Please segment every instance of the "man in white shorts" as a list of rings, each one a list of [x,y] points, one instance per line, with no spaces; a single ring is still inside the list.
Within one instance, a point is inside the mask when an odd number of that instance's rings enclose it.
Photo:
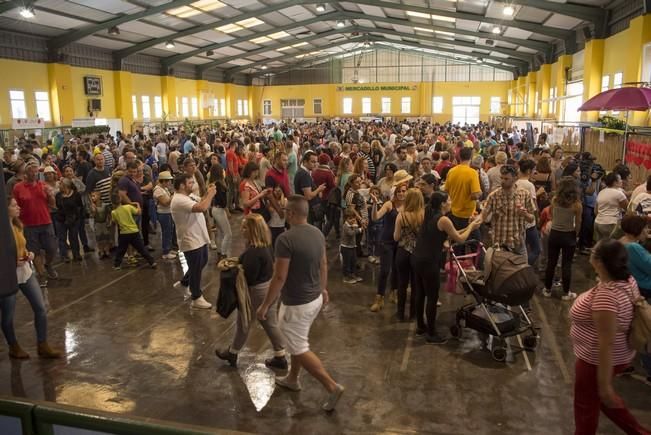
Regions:
[[[329,297],[326,289],[327,277],[327,261],[325,249],[325,239],[321,231],[307,222],[309,210],[308,202],[302,195],[289,196],[285,214],[286,220],[290,225],[290,229],[279,236],[276,242],[274,272],[266,299],[257,311],[258,318],[264,320],[271,305],[280,296],[279,327],[286,339],[286,350],[291,354],[291,369],[286,377],[276,378],[276,384],[293,391],[301,391],[301,386],[298,379],[301,367],[305,369],[325,387],[329,395],[322,407],[325,411],[333,411],[337,403],[344,391],[344,387],[336,383],[325,369],[320,360],[310,349],[308,339],[309,331],[323,304],[327,304]]]

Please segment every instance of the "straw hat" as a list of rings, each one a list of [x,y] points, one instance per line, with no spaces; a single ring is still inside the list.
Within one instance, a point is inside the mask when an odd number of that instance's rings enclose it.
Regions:
[[[161,180],[173,180],[173,177],[169,171],[164,171],[160,173],[159,174],[158,179]]]
[[[56,172],[54,168],[50,166],[46,166],[43,171],[44,174],[52,173],[56,173]]]
[[[408,172],[404,170],[398,170],[394,175],[394,180],[392,186],[394,187],[404,183],[408,182],[413,179],[413,176],[408,174]]]

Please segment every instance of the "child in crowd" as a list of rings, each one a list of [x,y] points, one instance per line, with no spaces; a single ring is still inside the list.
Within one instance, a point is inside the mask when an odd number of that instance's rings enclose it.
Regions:
[[[379,220],[375,221],[370,218],[372,214],[370,210],[372,206],[372,198],[374,197],[378,200],[377,205],[378,209],[382,207],[383,204],[381,191],[378,186],[372,186],[369,191],[369,197],[367,204],[369,211],[368,215],[369,217],[369,225],[367,231],[368,261],[373,264],[380,264],[379,256],[381,247],[380,246],[380,239],[383,226],[383,220]]]
[[[138,203],[124,203],[115,208],[111,213],[111,218],[118,226],[119,231],[118,240],[118,245],[115,256],[114,265],[114,270],[120,270],[122,261],[128,247],[131,246],[150,264],[151,268],[156,268],[157,265],[153,258],[146,249],[137,224],[133,215],[141,215],[141,210]]]
[[[270,202],[270,206],[269,209],[271,217],[267,224],[269,226],[272,238],[272,247],[275,247],[275,242],[279,235],[285,231],[285,216],[284,209],[287,204],[287,198],[285,198],[281,185],[276,185],[272,190],[273,198]]]
[[[110,250],[112,246],[112,233],[110,230],[110,209],[109,205],[103,202],[99,191],[93,191],[91,194],[91,214],[94,220],[95,232],[99,259],[110,258]]]
[[[362,229],[359,225],[357,219],[357,215],[353,207],[348,207],[345,211],[344,218],[345,216],[340,246],[340,251],[342,256],[343,274],[344,275],[343,282],[349,284],[353,284],[362,281],[362,278],[355,275],[357,263],[357,236],[362,233]]]

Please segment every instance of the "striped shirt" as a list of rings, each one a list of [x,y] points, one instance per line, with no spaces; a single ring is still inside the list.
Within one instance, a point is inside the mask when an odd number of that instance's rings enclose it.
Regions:
[[[115,166],[115,163],[113,155],[109,150],[105,149],[102,153],[105,159],[105,167],[109,170],[107,171],[112,172]]]
[[[595,324],[592,316],[594,311],[607,311],[616,313],[617,331],[612,346],[612,362],[613,366],[630,363],[636,352],[628,346],[628,335],[633,317],[633,307],[632,300],[639,297],[639,291],[635,281],[632,277],[627,281],[613,281],[605,283],[601,283],[578,297],[570,310],[571,327],[570,334],[573,341],[575,357],[594,365],[599,365],[599,357],[598,336]]]

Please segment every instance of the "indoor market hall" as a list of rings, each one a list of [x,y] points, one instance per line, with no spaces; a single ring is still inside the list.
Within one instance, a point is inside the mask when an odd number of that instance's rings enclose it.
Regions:
[[[429,434],[651,435],[651,3],[647,0],[372,0],[318,2],[303,0],[0,0],[0,330],[0,435]]]

